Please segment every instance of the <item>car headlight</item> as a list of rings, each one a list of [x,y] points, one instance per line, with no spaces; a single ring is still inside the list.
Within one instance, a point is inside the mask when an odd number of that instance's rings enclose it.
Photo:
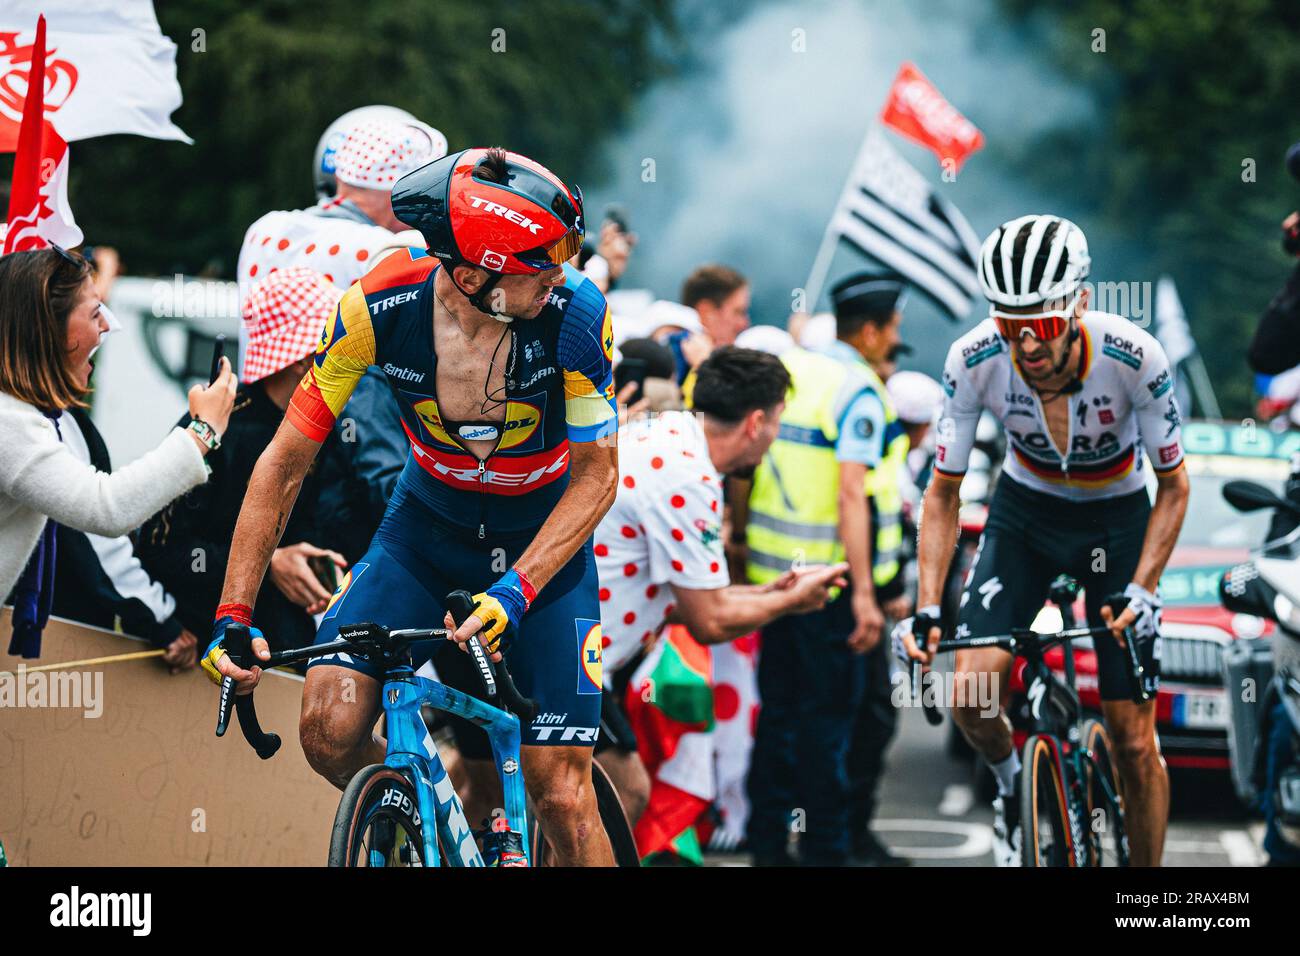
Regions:
[[[1278,621],[1293,630],[1300,630],[1300,609],[1279,591],[1274,598],[1274,611]]]
[[[1231,618],[1230,625],[1237,637],[1244,638],[1258,638],[1263,634],[1265,627],[1265,620],[1259,616],[1242,613],[1237,613]]]

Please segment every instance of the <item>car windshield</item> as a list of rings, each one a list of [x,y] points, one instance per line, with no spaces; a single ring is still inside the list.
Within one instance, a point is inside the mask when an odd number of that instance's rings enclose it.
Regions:
[[[1243,479],[1258,482],[1277,494],[1282,494],[1287,472],[1287,462],[1276,459],[1257,459],[1234,456],[1189,455],[1187,459],[1190,482],[1190,498],[1178,545],[1186,547],[1235,548],[1254,548],[1262,544],[1268,531],[1272,513],[1269,509],[1246,513],[1239,512],[1226,502],[1222,495],[1222,487],[1228,480]]]

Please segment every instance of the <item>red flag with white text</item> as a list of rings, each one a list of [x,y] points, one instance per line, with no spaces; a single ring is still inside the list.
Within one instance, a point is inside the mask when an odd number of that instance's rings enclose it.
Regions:
[[[1,254],[43,248],[50,243],[66,246],[79,245],[84,237],[73,219],[67,196],[68,146],[44,115],[45,69],[45,19],[39,17],[16,152],[6,227]]]
[[[945,98],[914,64],[905,61],[896,76],[880,116],[880,121],[912,141],[933,151],[941,161],[952,160],[955,173],[969,155],[981,148],[984,142],[983,133]]]

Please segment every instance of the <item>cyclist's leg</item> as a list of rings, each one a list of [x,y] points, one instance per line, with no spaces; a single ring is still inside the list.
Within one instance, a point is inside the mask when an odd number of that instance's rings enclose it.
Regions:
[[[1030,546],[1027,536],[1033,529],[1016,514],[1011,522],[991,521],[983,534],[970,578],[962,595],[955,638],[1008,633],[1012,628],[1028,626],[1046,598],[1051,577],[1055,572],[1046,557]],[[1003,710],[1009,691],[1012,655],[998,648],[975,648],[955,653],[953,719],[965,737],[995,772],[1013,755],[1014,745],[1011,726]],[[1004,789],[1007,781],[999,779]]]
[[[1116,768],[1125,799],[1125,817],[1133,866],[1156,866],[1161,862],[1169,809],[1169,780],[1156,735],[1156,697],[1140,705],[1131,701],[1126,653],[1113,637],[1095,638],[1099,674],[1098,680],[1104,718],[1112,740]],[[1122,590],[1130,583],[1141,554],[1149,510],[1144,496],[1134,502],[1116,502],[1097,531],[1095,547],[1103,549],[1104,562],[1092,562],[1080,578],[1086,589],[1087,618],[1091,626],[1102,626],[1100,607],[1105,598]],[[1141,650],[1151,691],[1158,687],[1159,661],[1156,647],[1149,641]]]
[[[599,729],[602,684],[601,638],[595,562],[589,541],[541,592],[524,619],[520,631],[504,657],[521,693],[537,702],[538,715],[530,726],[522,727],[522,757],[526,788],[559,865],[614,865],[612,849],[602,824],[592,783],[592,753]]]
[[[382,675],[377,667],[342,654],[313,659],[308,667],[300,719],[300,739],[310,766],[336,786],[342,789],[359,768],[385,760],[385,744],[374,732],[378,711]],[[377,536],[366,555],[350,570],[327,608],[316,638],[317,645],[334,640],[341,625],[374,620],[390,628],[424,627],[441,620],[441,607],[406,568],[387,551]]]

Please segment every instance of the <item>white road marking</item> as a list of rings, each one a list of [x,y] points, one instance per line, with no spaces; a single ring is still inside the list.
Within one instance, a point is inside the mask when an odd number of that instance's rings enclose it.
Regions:
[[[967,815],[974,803],[974,789],[968,784],[951,784],[945,787],[942,797],[937,809],[938,813],[944,816],[955,817]]]
[[[1197,855],[1224,855],[1226,851],[1222,843],[1207,841],[1177,840],[1166,840],[1165,847],[1165,853]]]
[[[992,828],[986,824],[941,820],[914,819],[872,820],[872,829],[881,832],[912,832],[945,834],[962,837],[962,843],[948,846],[906,846],[889,840],[891,852],[915,859],[958,859],[984,856],[992,851]]]
[[[1224,830],[1219,835],[1219,841],[1227,854],[1231,865],[1236,866],[1259,866],[1263,861],[1263,855],[1259,847],[1247,832],[1242,830]]]

